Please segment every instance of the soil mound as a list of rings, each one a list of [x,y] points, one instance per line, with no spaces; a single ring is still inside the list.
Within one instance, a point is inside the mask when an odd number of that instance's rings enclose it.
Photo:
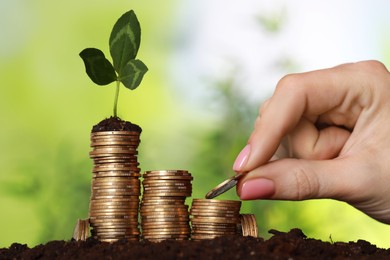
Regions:
[[[154,243],[146,241],[137,242],[119,241],[111,244],[98,241],[90,238],[86,241],[51,241],[44,245],[39,245],[33,248],[29,248],[25,245],[14,243],[8,248],[0,250],[0,259],[106,259],[219,259],[342,259],[390,259],[390,249],[380,249],[366,241],[360,240],[353,242],[324,242],[319,240],[307,238],[300,229],[293,229],[287,233],[274,230],[268,231],[274,235],[268,240],[258,238],[237,236],[221,237],[210,240],[193,241],[189,240],[185,241],[166,240],[158,243]]]
[[[94,125],[91,132],[94,133],[94,132],[113,131],[134,131],[140,133],[142,132],[142,128],[140,126],[127,121],[122,120],[118,117],[110,117],[103,120],[96,125]]]

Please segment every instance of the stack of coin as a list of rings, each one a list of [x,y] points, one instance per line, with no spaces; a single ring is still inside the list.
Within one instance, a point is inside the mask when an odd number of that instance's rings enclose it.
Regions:
[[[237,229],[237,225],[240,221],[240,213],[241,201],[225,200],[203,199],[193,199],[192,206],[190,211],[192,230],[191,239],[195,240],[212,239],[221,236],[238,235]]]
[[[255,215],[253,214],[240,214],[240,221],[237,226],[238,232],[240,234],[243,236],[247,236],[258,237],[258,228]]]
[[[93,237],[101,241],[108,242],[114,242],[120,239],[125,239],[138,242],[140,233],[139,229],[138,216],[140,189],[140,169],[138,168],[137,153],[137,149],[140,142],[140,133],[129,131],[108,131],[104,132],[95,132],[91,133],[91,147],[94,149],[89,153],[94,162],[89,216],[92,229],[91,233]]]
[[[143,195],[140,210],[142,234],[143,239],[156,242],[168,239],[183,240],[189,239],[191,232],[189,222],[189,218],[188,205],[184,205],[186,197],[190,197],[192,193],[192,186],[191,182],[193,178],[188,171],[180,170],[164,170],[160,171],[148,171],[143,174]]]

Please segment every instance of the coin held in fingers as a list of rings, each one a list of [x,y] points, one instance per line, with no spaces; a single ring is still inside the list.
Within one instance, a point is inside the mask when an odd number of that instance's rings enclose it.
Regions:
[[[211,199],[216,197],[224,193],[232,188],[237,185],[238,180],[246,173],[239,173],[229,178],[223,182],[221,183],[206,194],[205,198],[207,199]]]

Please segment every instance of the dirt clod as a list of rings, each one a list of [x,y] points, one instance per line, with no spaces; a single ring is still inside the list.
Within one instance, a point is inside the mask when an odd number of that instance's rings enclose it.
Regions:
[[[139,126],[130,122],[126,121],[123,120],[118,117],[110,117],[103,120],[96,125],[94,125],[91,132],[94,133],[94,132],[113,131],[134,131],[140,133],[142,132],[142,128]]]

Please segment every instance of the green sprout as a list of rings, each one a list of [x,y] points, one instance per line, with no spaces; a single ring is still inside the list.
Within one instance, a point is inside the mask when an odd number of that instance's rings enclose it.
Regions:
[[[106,59],[104,54],[101,50],[94,48],[87,48],[80,52],[80,56],[84,61],[86,72],[93,82],[99,85],[104,86],[116,81],[116,90],[114,102],[114,107],[113,111],[114,117],[117,117],[117,108],[120,86],[120,82],[128,89],[133,90],[137,88],[140,84],[144,75],[148,69],[144,63],[141,60],[135,59],[140,45],[141,31],[139,22],[133,10],[130,10],[121,16],[115,24],[111,32],[109,40],[110,53],[113,61],[113,65]]]

